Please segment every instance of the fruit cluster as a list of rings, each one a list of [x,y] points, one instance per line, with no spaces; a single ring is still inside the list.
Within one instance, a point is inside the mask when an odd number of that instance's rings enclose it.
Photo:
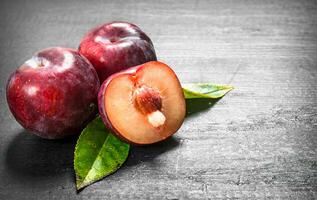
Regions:
[[[28,131],[44,138],[55,139],[78,133],[95,117],[99,109],[99,113],[107,127],[120,138],[132,144],[149,144],[161,141],[170,136],[178,130],[183,122],[185,115],[185,100],[179,80],[171,68],[157,60],[153,44],[150,39],[140,28],[133,24],[124,22],[112,22],[97,27],[88,32],[81,41],[78,50],[59,47],[48,48],[38,52],[15,71],[8,80],[6,91],[8,105],[16,120]]]

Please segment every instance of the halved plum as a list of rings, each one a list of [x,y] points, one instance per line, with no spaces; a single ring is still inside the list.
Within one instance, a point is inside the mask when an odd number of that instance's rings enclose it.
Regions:
[[[117,136],[126,141],[133,144],[152,144],[163,140],[174,134],[181,126],[184,120],[186,109],[185,101],[182,89],[179,81],[173,70],[165,64],[157,61],[152,61],[115,74],[109,77],[102,85],[98,96],[99,112],[106,126],[114,132]]]

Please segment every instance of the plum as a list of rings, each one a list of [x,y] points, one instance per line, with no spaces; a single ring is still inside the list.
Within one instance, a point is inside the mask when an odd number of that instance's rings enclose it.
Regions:
[[[97,73],[89,61],[78,53],[77,51],[72,49],[59,47],[52,47],[38,52],[15,71],[9,78],[6,89],[7,100],[10,110],[17,121],[26,129],[32,133],[44,138],[51,139],[62,138],[66,136],[78,133],[95,116],[97,111],[97,96],[100,85]]]
[[[157,60],[153,44],[149,37],[138,27],[133,24],[125,22],[110,22],[97,27],[88,32],[80,42],[79,52],[87,58],[94,66],[98,74],[101,83],[112,74],[128,68],[142,64],[149,61],[155,61]]]

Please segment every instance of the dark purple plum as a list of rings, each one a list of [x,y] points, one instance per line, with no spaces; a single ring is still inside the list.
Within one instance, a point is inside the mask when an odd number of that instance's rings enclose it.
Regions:
[[[125,22],[114,22],[110,23],[107,23],[93,29],[86,34],[82,40],[79,47],[79,52],[89,60],[95,68],[98,74],[101,83],[109,76],[119,71],[126,69],[130,67],[139,65],[149,61],[156,61],[157,59],[153,45],[150,39],[140,28],[133,24]]]
[[[16,70],[10,77],[7,84],[6,92],[8,105],[12,113],[18,122],[26,129],[30,132],[44,138],[51,139],[62,138],[66,136],[78,133],[95,116],[97,109],[97,96],[100,85],[96,71],[88,60],[82,56],[75,50],[67,48],[53,47],[41,51],[37,53]]]

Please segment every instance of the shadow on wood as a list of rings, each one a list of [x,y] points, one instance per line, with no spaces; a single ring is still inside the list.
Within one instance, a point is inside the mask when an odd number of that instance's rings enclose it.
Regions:
[[[164,141],[155,144],[143,146],[131,146],[130,153],[130,154],[126,163],[124,164],[127,166],[131,166],[136,165],[142,162],[148,162],[152,161],[156,157],[177,147],[180,143],[179,138],[174,137],[170,137],[170,138]]]
[[[10,144],[7,151],[6,158],[6,163],[8,167],[8,172],[18,176],[20,178],[41,177],[50,176],[54,176],[59,175],[72,170],[73,166],[73,153],[76,142],[77,135],[75,136],[59,140],[49,140],[40,138],[36,136],[30,134],[25,131],[22,131],[16,136]]]

